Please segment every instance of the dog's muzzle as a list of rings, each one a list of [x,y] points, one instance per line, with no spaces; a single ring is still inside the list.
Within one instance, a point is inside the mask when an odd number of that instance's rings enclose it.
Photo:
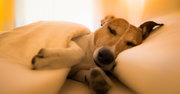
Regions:
[[[113,54],[109,49],[105,48],[101,48],[98,53],[97,58],[97,59],[99,62],[100,63],[104,65],[107,65],[114,61],[114,59],[115,59]]]
[[[113,52],[109,49],[105,47],[101,48],[97,53],[98,54],[95,54],[94,60],[95,64],[99,67],[105,72],[112,71],[115,67],[116,66],[115,59]]]

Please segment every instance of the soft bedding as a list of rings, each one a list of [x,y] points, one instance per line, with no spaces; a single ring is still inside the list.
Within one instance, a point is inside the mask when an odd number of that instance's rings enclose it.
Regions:
[[[118,78],[120,80],[128,86],[139,94],[180,94],[180,80],[179,82],[180,76],[180,12],[176,12],[171,14],[151,19],[148,19],[159,23],[164,23],[164,26],[152,32],[148,38],[140,45],[133,48],[125,51],[120,54],[119,55],[116,61],[118,63],[115,69],[114,73]]]
[[[70,69],[66,68],[55,70],[49,70],[39,71],[31,70],[31,59],[41,48],[45,47],[49,48],[60,47],[66,47],[71,40],[73,38],[84,51],[86,50],[86,45],[90,31],[89,29],[81,25],[73,23],[67,22],[56,22],[42,21],[18,28],[6,33],[0,34],[0,76],[1,74],[0,83],[0,94],[65,94],[88,94],[88,88],[85,84],[69,79],[65,80]],[[139,94],[180,94],[180,89],[179,91],[180,83],[180,49],[179,51],[180,45],[180,12],[167,15],[162,17],[158,17],[153,19],[148,19],[155,21],[159,23],[164,23],[164,26],[152,32],[148,38],[140,45],[122,52],[118,56],[116,60],[117,64],[114,71],[114,74],[121,82],[112,77],[113,81],[116,85],[115,90],[110,92],[113,94],[136,94],[135,91]],[[121,83],[122,82],[129,87],[127,88]],[[133,90],[128,89],[130,88]],[[135,92],[131,91],[134,90]]]
[[[41,71],[31,70],[32,66],[31,63],[31,59],[32,59],[34,55],[36,55],[41,48],[54,48],[61,47],[65,48],[68,47],[69,43],[71,43],[71,39],[74,38],[89,34],[90,30],[84,26],[76,23],[59,21],[41,21],[39,22],[38,22],[11,30],[11,31],[0,34],[0,89],[0,94],[57,94],[59,90],[62,86],[65,81],[65,80],[70,69],[71,68],[65,68],[54,70],[47,70]],[[59,62],[62,63],[68,63],[66,62]],[[72,57],[72,54],[68,56]]]

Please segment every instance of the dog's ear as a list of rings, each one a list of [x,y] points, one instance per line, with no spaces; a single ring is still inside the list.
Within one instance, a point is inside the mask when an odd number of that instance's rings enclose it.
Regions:
[[[148,22],[145,22],[138,27],[141,29],[142,29],[142,36],[143,40],[147,38],[151,31],[153,31],[155,26],[157,26],[157,28],[158,28],[164,25],[165,24],[159,24],[155,22],[151,21],[146,21]]]
[[[101,21],[101,26],[103,26],[103,25],[111,20],[117,18],[113,15],[108,15],[103,19]]]

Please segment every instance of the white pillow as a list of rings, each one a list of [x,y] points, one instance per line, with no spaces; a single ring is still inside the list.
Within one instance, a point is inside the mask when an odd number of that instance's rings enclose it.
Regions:
[[[164,23],[164,26],[152,32],[148,38],[140,45],[133,48],[127,50],[121,53],[116,60],[118,64],[115,68],[114,74],[124,83],[139,94],[180,94],[180,88],[179,90],[180,84],[180,32],[180,12],[176,13],[175,13],[161,17],[156,18],[152,19],[148,19],[159,23]]]

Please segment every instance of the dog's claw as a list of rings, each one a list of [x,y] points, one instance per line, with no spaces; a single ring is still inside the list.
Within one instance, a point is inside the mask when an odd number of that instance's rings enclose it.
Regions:
[[[31,62],[33,66],[35,64],[35,60],[36,56],[34,56]]]
[[[33,70],[37,69],[35,68],[35,67],[31,69]]]
[[[44,56],[44,49],[42,48],[38,53],[36,56],[40,58],[43,58]]]
[[[38,53],[38,54],[33,57],[32,62],[31,60],[32,65],[34,65],[36,61],[35,62],[36,57],[43,58],[44,56],[43,49],[41,49]]]
[[[36,57],[42,58],[45,56],[43,54],[39,54],[35,56],[38,56]]]

